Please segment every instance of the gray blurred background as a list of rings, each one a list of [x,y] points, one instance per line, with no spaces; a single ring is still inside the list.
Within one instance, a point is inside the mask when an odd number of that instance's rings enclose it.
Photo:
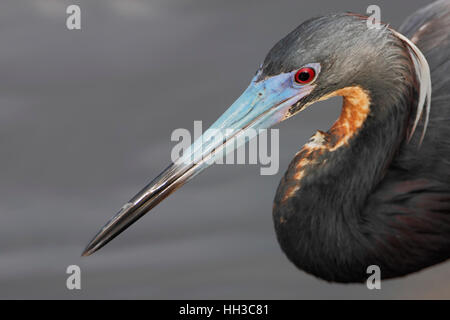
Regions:
[[[261,176],[257,165],[215,166],[196,178],[98,253],[88,258],[80,258],[82,249],[103,224],[127,201],[169,163],[171,147],[170,135],[175,128],[193,129],[193,120],[203,120],[204,127],[210,125],[246,87],[267,52],[273,44],[307,18],[333,12],[350,11],[364,13],[369,4],[378,4],[382,10],[382,20],[396,27],[411,13],[430,1],[368,1],[298,0],[294,1],[144,0],[63,1],[53,0],[2,0],[0,7],[0,211],[0,298],[212,298],[273,298],[277,299],[318,298],[450,298],[450,263],[445,263],[402,279],[382,282],[382,290],[368,290],[365,286],[330,284],[299,271],[288,261],[278,246],[272,224],[271,207],[277,185],[294,154],[317,129],[327,129],[339,115],[340,99],[321,103],[280,125],[280,173],[275,176]],[[77,263],[82,269],[82,291],[66,290],[66,267]],[[78,3],[81,7],[82,31],[66,30],[66,6]]]

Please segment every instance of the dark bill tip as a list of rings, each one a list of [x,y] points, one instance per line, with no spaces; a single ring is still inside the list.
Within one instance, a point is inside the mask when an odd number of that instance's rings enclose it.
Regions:
[[[89,243],[83,252],[81,256],[88,256],[97,251],[120,234],[132,224],[167,197],[177,189],[182,186],[191,175],[193,171],[191,166],[187,166],[183,168],[174,168],[174,166],[170,166],[143,189],[132,199],[122,207],[122,208],[96,235]]]
[[[141,207],[135,206],[131,203],[127,203],[94,237],[83,251],[82,256],[89,256],[100,249],[117,236],[135,221],[141,217],[145,212],[142,211]]]

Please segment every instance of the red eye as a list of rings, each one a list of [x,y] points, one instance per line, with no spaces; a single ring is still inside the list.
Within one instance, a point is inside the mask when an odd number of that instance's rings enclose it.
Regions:
[[[307,84],[314,80],[315,76],[315,70],[312,68],[308,67],[304,67],[304,68],[299,69],[295,75],[295,81],[300,84]]]

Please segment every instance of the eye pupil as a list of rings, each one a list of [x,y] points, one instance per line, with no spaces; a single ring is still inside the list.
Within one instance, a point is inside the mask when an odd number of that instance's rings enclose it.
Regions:
[[[310,77],[310,74],[306,72],[301,72],[298,77],[299,79],[299,80],[303,81],[307,81]]]
[[[313,79],[314,80],[315,75],[315,71],[313,68],[307,67],[305,67],[298,70],[295,76],[295,80],[297,83],[304,84],[310,83]]]

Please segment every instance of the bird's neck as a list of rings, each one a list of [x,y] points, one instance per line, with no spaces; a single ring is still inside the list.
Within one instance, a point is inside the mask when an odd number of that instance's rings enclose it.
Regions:
[[[296,155],[278,188],[274,206],[274,221],[279,241],[283,249],[291,260],[300,267],[308,271],[307,261],[313,261],[310,255],[321,254],[324,262],[326,252],[332,252],[351,259],[355,246],[351,239],[357,240],[362,232],[360,222],[367,218],[361,215],[368,197],[383,177],[400,144],[404,140],[409,115],[407,110],[403,110],[399,99],[398,106],[386,106],[383,101],[360,87],[350,87],[337,91],[333,95],[343,95],[343,106],[341,116],[328,132],[317,132],[308,143]],[[330,263],[338,258],[329,254]]]
[[[345,210],[358,212],[366,197],[382,178],[395,153],[406,134],[406,127],[409,116],[408,110],[401,110],[401,107],[384,106],[382,102],[372,97],[369,91],[359,86],[352,86],[337,90],[323,99],[333,96],[343,96],[342,112],[339,118],[327,132],[317,131],[296,155],[287,171],[281,186],[283,190],[278,190],[278,202],[283,203],[291,199],[295,199],[307,192],[311,188],[317,188],[318,194],[327,199],[326,191],[332,192],[334,204],[342,205],[344,201],[349,200],[348,195],[353,194],[351,201],[352,210]]]

